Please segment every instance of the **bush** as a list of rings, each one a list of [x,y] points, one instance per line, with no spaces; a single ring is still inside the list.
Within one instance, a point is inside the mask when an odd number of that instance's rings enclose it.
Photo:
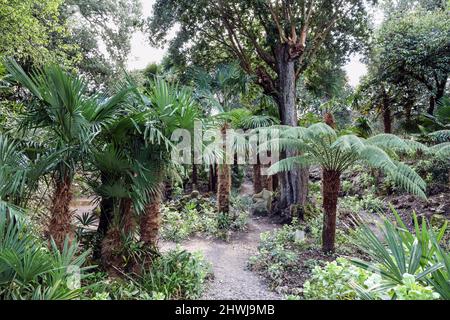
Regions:
[[[150,269],[143,274],[139,281],[140,285],[148,292],[157,292],[161,298],[163,295],[165,299],[194,299],[200,297],[203,289],[204,281],[211,272],[211,267],[204,259],[201,253],[190,253],[185,251],[175,250],[167,253],[154,261]]]
[[[351,259],[352,263],[364,269],[381,275],[384,288],[392,290],[399,296],[412,295],[417,294],[426,296],[427,292],[433,297],[437,295],[429,293],[428,285],[444,299],[450,299],[450,255],[440,244],[447,228],[447,222],[436,234],[429,226],[423,217],[421,225],[418,221],[416,214],[413,214],[414,227],[415,233],[409,231],[394,208],[390,208],[396,218],[396,224],[386,218],[381,228],[382,240],[366,225],[361,225],[359,232],[355,233],[355,244],[372,259],[369,262],[357,259]],[[367,291],[356,286],[360,295],[365,298],[377,297],[378,291],[375,286]],[[399,285],[407,287],[398,289]],[[412,284],[411,276],[415,280]]]
[[[306,299],[321,300],[352,300],[357,298],[357,293],[350,285],[351,280],[355,281],[360,284],[362,284],[369,278],[370,273],[362,269],[352,265],[349,261],[343,258],[338,258],[337,260],[326,264],[324,267],[317,266],[313,269],[311,277],[309,281],[305,282],[303,294]]]
[[[163,225],[162,223],[161,235],[163,239],[178,242],[182,241],[197,233],[205,234],[205,235],[223,239],[227,237],[228,231],[237,231],[246,229],[248,221],[248,201],[243,198],[232,197],[232,212],[226,215],[217,213],[215,208],[209,202],[197,199],[188,200],[180,209],[181,202],[172,202],[167,206],[163,206],[162,211]]]
[[[93,275],[88,281],[92,284],[88,286],[89,292],[83,299],[104,300],[152,300],[175,299],[194,299],[199,298],[203,290],[205,280],[211,273],[211,267],[203,258],[199,253],[190,253],[177,249],[164,254],[154,260],[151,266],[140,275],[135,275],[122,279],[108,279],[106,274],[101,273]]]
[[[401,281],[394,286],[387,286],[384,280],[379,274],[368,271],[351,264],[351,262],[343,258],[338,258],[337,260],[326,264],[324,267],[315,267],[309,281],[305,282],[303,294],[305,299],[320,300],[353,300],[357,299],[390,300],[394,299],[399,300],[432,300],[439,299],[439,294],[435,292],[431,286],[427,286],[418,282],[413,275],[408,274],[404,274]]]
[[[276,231],[262,233],[257,255],[250,257],[249,261],[249,265],[251,269],[262,271],[267,274],[272,281],[276,283],[280,282],[283,275],[287,270],[296,266],[298,257],[297,251],[304,245],[304,241],[296,241],[295,237],[295,233],[298,228],[295,222],[291,225],[286,225]]]
[[[70,246],[66,239],[61,252],[52,241],[51,250],[47,249],[46,244],[32,234],[23,221],[19,221],[9,216],[5,211],[1,209],[0,214],[0,299],[13,300],[36,300],[75,299],[79,298],[83,290],[79,284],[87,268],[83,267],[89,252],[79,253],[77,244],[73,242]]]

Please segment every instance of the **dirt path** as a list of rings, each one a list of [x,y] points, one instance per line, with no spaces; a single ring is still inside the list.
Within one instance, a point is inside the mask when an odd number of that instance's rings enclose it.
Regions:
[[[248,226],[248,230],[237,235],[229,242],[199,238],[195,238],[181,243],[181,247],[189,252],[199,251],[203,253],[205,258],[212,264],[214,275],[214,279],[208,284],[202,299],[212,300],[216,299],[235,300],[253,299],[251,300],[281,299],[282,297],[268,288],[262,278],[247,269],[247,263],[250,256],[256,254],[261,232],[274,230],[277,226],[269,222],[265,219],[251,218]],[[241,188],[241,196],[250,196],[253,192],[253,186],[248,183],[244,183]],[[161,242],[162,251],[177,247],[175,243]]]
[[[202,252],[204,256],[212,265],[214,274],[214,278],[208,285],[202,299],[211,300],[217,299],[234,300],[251,300],[282,299],[279,295],[273,292],[268,288],[260,277],[247,269],[247,264],[248,258],[256,253],[260,237],[260,233],[274,229],[277,227],[265,221],[252,218],[249,223],[248,230],[229,242],[196,238],[189,240],[180,244],[183,249],[192,252],[198,251]],[[161,243],[162,250],[166,250],[176,248],[176,243]]]

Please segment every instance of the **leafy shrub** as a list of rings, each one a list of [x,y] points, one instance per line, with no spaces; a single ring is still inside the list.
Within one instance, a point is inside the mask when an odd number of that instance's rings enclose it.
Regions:
[[[175,250],[163,255],[154,261],[150,269],[143,274],[139,281],[140,285],[148,292],[156,292],[162,294],[167,299],[183,299],[181,298],[193,299],[198,298],[202,292],[203,286],[205,279],[211,272],[210,265],[204,259],[201,253],[190,253],[185,251]]]
[[[336,261],[330,262],[323,267],[318,266],[314,268],[311,278],[304,285],[303,297],[307,299],[320,300],[346,300],[365,299],[390,300],[394,299],[401,300],[432,300],[439,299],[439,294],[435,292],[431,286],[426,286],[418,282],[413,275],[407,274],[402,275],[401,281],[393,286],[387,286],[380,275],[353,265],[349,260],[339,257]]]
[[[352,265],[349,261],[343,258],[338,258],[337,260],[326,264],[324,267],[317,266],[313,269],[311,277],[309,281],[305,282],[303,294],[306,299],[323,300],[351,300],[356,299],[357,295],[356,291],[350,286],[350,281],[352,280],[362,284],[369,278],[370,273],[362,269]]]
[[[269,232],[262,233],[257,255],[250,257],[249,261],[249,265],[251,269],[263,271],[269,276],[270,280],[276,282],[280,282],[282,276],[288,269],[296,266],[298,257],[297,251],[304,245],[304,241],[296,241],[295,237],[295,233],[298,228],[295,221],[292,225],[286,225],[279,229]]]
[[[97,300],[151,300],[174,299],[194,299],[199,298],[204,287],[205,279],[211,274],[211,270],[210,266],[199,253],[191,253],[177,249],[164,254],[153,261],[152,265],[148,268],[140,275],[130,276],[124,279],[108,279],[106,274],[100,273],[92,276],[90,280],[89,293],[83,298]]]
[[[163,206],[162,211],[163,222],[161,231],[162,239],[179,242],[188,238],[196,233],[200,233],[209,236],[220,238],[226,238],[229,231],[237,231],[246,229],[248,221],[248,202],[242,198],[233,197],[232,200],[233,213],[225,215],[217,213],[214,207],[208,202],[195,199],[191,200],[185,204],[181,209],[176,201],[171,203],[167,206]]]
[[[0,299],[14,300],[31,299],[47,300],[60,299],[75,299],[79,297],[83,290],[78,284],[87,268],[83,267],[89,252],[79,253],[77,243],[69,244],[66,239],[61,252],[52,241],[50,251],[40,239],[33,235],[23,222],[10,217],[5,211],[0,211]]]
[[[400,285],[410,285],[404,290],[410,290],[412,294],[416,291],[410,281],[411,275],[417,283],[424,287],[429,285],[445,299],[450,299],[450,254],[443,249],[440,244],[447,228],[447,222],[436,234],[428,225],[425,219],[419,224],[416,214],[413,214],[414,227],[415,233],[410,232],[394,208],[390,208],[396,218],[396,225],[386,218],[381,228],[382,235],[381,239],[366,225],[360,225],[361,231],[355,234],[355,244],[371,258],[370,262],[363,261],[358,259],[351,259],[352,263],[359,267],[381,275],[384,288],[394,288]],[[367,292],[359,290],[360,295],[368,299],[378,292],[376,288],[372,288]],[[405,291],[397,290],[399,295],[404,295]],[[421,292],[426,293],[425,288]]]
[[[378,212],[384,207],[384,203],[381,199],[376,197],[372,194],[367,194],[360,198],[357,196],[347,196],[342,199],[339,206],[341,210],[347,210],[353,213],[358,213],[363,210],[374,213]]]

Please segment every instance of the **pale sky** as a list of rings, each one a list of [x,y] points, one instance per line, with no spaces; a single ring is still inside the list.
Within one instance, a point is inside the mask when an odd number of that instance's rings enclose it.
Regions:
[[[136,32],[133,36],[131,42],[131,52],[128,60],[127,67],[130,70],[143,69],[150,63],[154,62],[157,63],[161,62],[166,50],[152,47],[147,40],[147,36],[140,32]],[[358,84],[362,76],[364,76],[367,72],[367,66],[359,61],[361,55],[352,55],[349,62],[344,68],[347,74],[350,85],[354,87]],[[141,0],[144,16],[149,16],[151,13],[154,0]],[[375,12],[375,24],[379,24],[381,22],[382,16],[380,12]]]

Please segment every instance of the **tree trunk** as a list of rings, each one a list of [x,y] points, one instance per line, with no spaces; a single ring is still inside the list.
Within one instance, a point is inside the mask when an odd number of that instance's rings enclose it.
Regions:
[[[229,213],[230,198],[231,186],[231,173],[230,166],[226,164],[221,164],[223,165],[219,165],[218,172],[218,190],[217,192],[218,210],[219,213]]]
[[[383,117],[384,133],[388,133],[388,134],[392,133],[392,119],[390,107],[388,102],[384,102],[383,105]]]
[[[262,180],[263,178],[261,174],[261,166],[259,158],[259,155],[257,158],[257,163],[253,165],[253,174],[254,192],[255,194],[260,193],[263,189],[264,188]]]
[[[323,168],[322,187],[324,215],[323,222],[322,244],[322,248],[325,253],[335,252],[336,217],[338,196],[340,188],[340,172],[332,170],[328,170]]]
[[[192,166],[192,190],[196,190],[197,189],[198,181],[198,175],[197,166],[198,165],[194,164]]]
[[[97,230],[97,239],[93,251],[93,255],[94,259],[101,259],[101,244],[104,238],[105,237],[110,226],[113,218],[114,207],[112,198],[102,198],[100,205],[100,213],[99,224]]]
[[[135,229],[136,225],[132,208],[132,200],[129,198],[125,198],[120,200],[121,225],[123,232],[127,235],[132,235]]]
[[[72,224],[72,214],[69,207],[72,199],[72,195],[71,188],[72,180],[69,175],[65,175],[65,176],[57,178],[55,182],[55,190],[53,195],[51,211],[51,217],[48,228],[48,233],[51,238],[53,238],[58,248],[62,250],[66,237],[72,242],[75,236]]]
[[[223,138],[223,147],[224,153],[223,164],[219,164],[218,169],[218,184],[217,197],[218,213],[229,213],[230,198],[231,186],[231,170],[230,165],[226,163],[227,158],[226,151],[226,130],[228,129],[228,125],[226,122],[221,129],[221,133]]]
[[[283,125],[297,126],[298,122],[296,106],[296,84],[295,61],[289,58],[289,44],[279,45],[276,56],[278,71],[278,91],[279,89],[278,97],[279,111],[281,119]],[[278,174],[280,186],[280,207],[288,208],[293,204],[297,204],[304,205],[307,193],[307,181],[303,181],[309,176],[309,169],[296,169],[286,173],[282,173]],[[288,157],[295,156],[296,152],[288,151],[281,153],[281,159]]]
[[[161,214],[160,210],[161,200],[161,195],[158,193],[145,208],[145,209],[140,221],[140,227],[141,241],[151,248],[156,248],[161,222]]]
[[[209,176],[209,191],[212,192],[216,192],[217,190],[217,169],[216,165],[210,165]]]
[[[429,107],[427,111],[428,114],[433,115],[434,113],[436,102],[436,97],[432,95],[431,97],[430,95],[429,103]]]

